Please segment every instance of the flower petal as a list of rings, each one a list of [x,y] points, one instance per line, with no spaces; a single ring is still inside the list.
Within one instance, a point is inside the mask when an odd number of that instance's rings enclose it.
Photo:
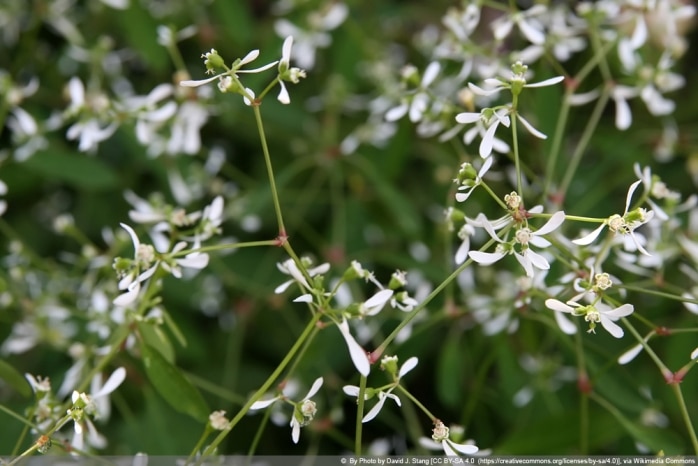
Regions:
[[[365,351],[358,343],[351,334],[348,323],[344,318],[338,327],[344,338],[350,353],[350,356],[359,373],[366,376],[370,373],[370,362]]]
[[[537,230],[534,234],[539,236],[547,234],[555,230],[563,223],[565,219],[565,215],[564,211],[559,211],[552,215],[548,221],[542,227]]]
[[[603,223],[590,233],[582,237],[572,241],[575,244],[583,246],[591,244],[599,235],[605,226],[605,223]]]
[[[98,398],[102,396],[106,395],[112,392],[125,380],[126,376],[126,371],[123,367],[119,367],[111,374],[109,378],[98,392],[91,394],[92,398]]]
[[[302,399],[306,400],[311,398],[316,394],[323,384],[324,379],[322,378],[324,377],[318,377],[314,382],[306,396]]]
[[[478,251],[471,251],[467,254],[472,260],[482,265],[490,265],[502,259],[506,255],[503,253],[489,253]]]
[[[398,378],[401,378],[416,367],[418,363],[418,358],[416,357],[411,357],[406,361],[401,366],[398,374]]]

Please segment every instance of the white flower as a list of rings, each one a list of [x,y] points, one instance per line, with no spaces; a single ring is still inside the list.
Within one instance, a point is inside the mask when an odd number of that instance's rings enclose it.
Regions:
[[[593,231],[582,237],[572,241],[575,244],[584,246],[592,243],[606,226],[614,233],[629,236],[637,249],[643,254],[650,255],[642,245],[640,241],[635,235],[634,230],[648,222],[654,217],[654,210],[647,211],[643,208],[638,208],[628,212],[633,195],[636,189],[643,180],[638,180],[631,185],[627,194],[625,208],[623,215],[615,214],[609,217],[597,228]]]
[[[507,127],[510,127],[509,108],[494,109],[490,108],[485,108],[480,113],[470,112],[459,113],[455,118],[458,123],[465,124],[480,122],[487,127],[479,148],[479,153],[482,158],[486,158],[490,155],[495,144],[495,133],[500,123]]]
[[[209,423],[212,428],[216,430],[224,430],[228,427],[229,420],[225,417],[226,411],[222,410],[218,410],[213,412],[209,416]]]
[[[431,62],[425,70],[416,93],[396,107],[392,108],[386,112],[385,119],[390,122],[398,120],[409,112],[409,120],[414,123],[421,121],[424,113],[428,107],[430,98],[427,90],[436,78],[441,68],[439,62]],[[418,73],[417,69],[411,66],[403,70],[403,74]]]
[[[309,21],[308,28],[304,29],[283,18],[278,20],[274,24],[275,31],[279,37],[293,36],[296,41],[296,46],[293,51],[292,58],[298,63],[301,68],[309,70],[313,68],[315,63],[316,49],[328,47],[331,43],[333,38],[325,31],[330,31],[341,25],[348,15],[349,10],[345,3],[333,2],[329,7],[319,12],[314,12],[308,16]]]
[[[557,312],[566,313],[576,316],[584,316],[585,321],[589,322],[589,333],[595,333],[596,324],[600,322],[603,327],[615,338],[622,338],[624,334],[623,329],[614,322],[621,318],[628,316],[634,311],[634,307],[630,304],[624,304],[616,308],[613,308],[601,302],[589,305],[582,305],[574,301],[569,301],[565,304],[558,300],[554,299],[547,299],[545,302],[546,307]]]
[[[459,452],[461,454],[472,455],[478,452],[478,447],[472,444],[458,444],[449,439],[449,433],[450,429],[444,425],[442,421],[436,419],[432,437],[432,438],[421,437],[419,440],[420,445],[426,448],[434,450],[443,450],[447,456],[459,456]]]
[[[363,416],[362,423],[368,422],[375,418],[383,408],[385,402],[388,398],[393,399],[398,406],[401,406],[401,401],[397,395],[391,393],[399,384],[401,378],[415,368],[418,363],[418,358],[412,356],[401,366],[394,380],[389,389],[385,390],[378,390],[376,394],[378,397],[378,401],[370,411]],[[343,387],[344,393],[350,396],[358,397],[360,392],[360,387],[352,385],[347,385]],[[364,399],[369,399],[370,395],[365,390]],[[396,356],[392,358],[387,356],[382,360],[391,359],[397,360]]]
[[[274,67],[279,62],[276,61],[255,69],[247,70],[240,69],[240,68],[256,59],[259,55],[259,50],[253,50],[244,57],[235,63],[231,69],[207,79],[199,80],[185,80],[178,83],[184,87],[198,87],[212,82],[218,80],[221,91],[225,92],[232,81],[233,75],[236,79],[239,73],[258,73]],[[214,49],[213,51],[204,55],[208,61],[210,56],[214,56],[221,60]]]
[[[529,9],[511,14],[505,14],[493,21],[491,25],[495,38],[499,41],[504,40],[510,33],[515,23],[525,38],[534,44],[542,44],[546,41],[542,23],[536,17],[548,12],[546,5],[535,5]]]
[[[464,202],[469,197],[476,187],[480,185],[484,176],[489,170],[493,163],[495,157],[487,157],[482,164],[474,179],[472,179],[466,174],[463,175],[467,177],[461,180],[461,174],[470,170],[472,166],[467,162],[461,165],[458,178],[455,181],[461,184],[458,188],[455,197],[458,202]]]
[[[71,443],[72,447],[78,450],[82,450],[84,443],[84,432],[83,423],[87,426],[88,432],[88,443],[96,448],[103,448],[106,444],[106,439],[100,434],[99,434],[88,416],[90,416],[96,419],[108,416],[108,408],[109,404],[108,395],[119,387],[126,377],[126,370],[122,367],[118,367],[110,376],[106,382],[102,385],[100,376],[92,380],[92,389],[90,395],[74,391],[71,398],[73,405],[67,412],[74,421],[74,435]]]
[[[522,227],[516,230],[513,242],[520,245],[521,252],[516,251],[513,244],[504,241],[498,237],[493,226],[482,214],[478,216],[487,232],[499,245],[494,253],[489,253],[478,251],[470,251],[468,255],[473,260],[482,265],[491,265],[507,255],[512,253],[525,270],[528,277],[534,277],[533,267],[543,270],[549,269],[550,265],[544,257],[531,249],[530,244],[543,249],[551,244],[546,240],[542,236],[550,233],[559,227],[565,219],[565,214],[562,210],[552,215],[548,221],[540,228],[534,231],[527,227]]]
[[[284,41],[282,48],[282,57],[278,64],[280,92],[277,98],[282,104],[290,104],[290,98],[287,90],[284,81],[288,81],[294,83],[298,83],[300,78],[305,78],[306,74],[305,71],[299,68],[290,66],[291,55],[293,40],[293,36],[288,36]]]
[[[304,291],[312,291],[312,288],[298,266],[293,259],[288,259],[282,263],[277,263],[278,270],[287,275],[291,275],[292,279],[285,282],[275,288],[274,294],[280,294],[284,292],[295,282],[299,284]],[[300,258],[306,268],[306,272],[310,278],[326,273],[330,268],[329,263],[324,263],[312,268],[308,268],[311,264],[310,258]],[[293,300],[296,302],[312,302],[312,296],[309,292]]]
[[[155,259],[155,251],[152,245],[141,244],[140,240],[134,230],[127,224],[121,223],[122,228],[127,231],[131,238],[134,249],[134,258],[130,265],[128,272],[117,270],[117,273],[122,273],[118,285],[118,289],[127,291],[114,299],[113,303],[118,306],[127,306],[133,303],[136,299],[140,290],[140,284],[149,278],[155,273],[158,264]]]
[[[298,443],[300,434],[300,428],[312,421],[317,411],[315,402],[310,400],[319,390],[323,383],[324,378],[320,377],[315,380],[308,393],[298,403],[290,402],[294,407],[294,411],[291,417],[290,426],[292,430],[292,439],[294,443]],[[288,400],[288,396],[282,390],[282,393],[273,398],[266,400],[255,401],[250,408],[250,410],[256,410],[263,409],[271,405],[278,400]]]

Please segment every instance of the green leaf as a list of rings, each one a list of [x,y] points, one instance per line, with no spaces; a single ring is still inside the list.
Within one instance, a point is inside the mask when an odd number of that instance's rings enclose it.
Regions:
[[[112,170],[99,159],[83,154],[78,154],[56,150],[37,153],[25,162],[24,167],[48,178],[56,179],[67,183],[77,188],[89,190],[102,190],[113,187],[118,184],[118,179]]]
[[[11,365],[4,361],[0,360],[0,379],[3,379],[7,384],[13,388],[23,396],[26,397],[30,397],[32,393],[31,388],[26,379]]]
[[[206,422],[210,411],[200,392],[183,375],[180,370],[170,363],[158,350],[143,341],[141,348],[146,374],[157,391],[175,410],[187,414],[200,421]]]
[[[437,362],[437,390],[439,399],[446,405],[452,408],[457,406],[461,396],[462,390],[462,378],[458,376],[461,372],[463,362],[462,353],[459,342],[458,333],[451,332],[444,344]]]
[[[160,326],[152,323],[144,322],[138,322],[138,329],[142,340],[150,346],[158,351],[169,363],[174,364],[175,360],[175,353],[172,345]]]

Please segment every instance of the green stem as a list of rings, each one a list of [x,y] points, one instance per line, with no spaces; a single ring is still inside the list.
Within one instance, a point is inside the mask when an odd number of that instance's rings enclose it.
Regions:
[[[279,232],[280,237],[286,237],[286,232],[284,224],[273,170],[269,151],[262,121],[260,106],[258,103],[252,106],[254,112],[259,134],[263,152],[270,185]]]
[[[356,457],[361,456],[362,446],[362,434],[364,411],[366,386],[367,377],[361,374],[359,385],[359,392],[357,400],[357,413],[355,429],[355,434],[354,453]]]
[[[514,156],[515,168],[517,179],[517,192],[523,199],[524,195],[522,191],[523,187],[518,142],[517,119],[517,109],[518,95],[514,94],[512,105],[513,110],[511,114],[512,140]]]
[[[598,99],[581,137],[575,148],[575,150],[568,165],[559,191],[563,197],[565,196],[583,155],[597,127],[606,105],[610,96],[610,89],[607,85]]]
[[[303,345],[306,339],[310,336],[322,314],[317,312],[311,319],[300,336],[286,355],[274,371],[254,394],[250,398],[226,427],[211,443],[203,452],[197,464],[200,465],[205,458],[213,453],[221,442],[226,438],[233,428],[248,412],[253,403],[260,399],[270,388],[274,382],[275,382]],[[188,464],[192,457],[191,455],[186,464]]]
[[[694,451],[694,455],[698,456],[698,438],[695,430],[682,393],[680,385],[677,383],[672,383],[671,387],[677,399],[682,416],[687,428],[691,441]]]
[[[397,388],[399,390],[413,402],[417,406],[429,417],[433,423],[437,418],[417,399],[406,389],[400,385],[398,385]]]

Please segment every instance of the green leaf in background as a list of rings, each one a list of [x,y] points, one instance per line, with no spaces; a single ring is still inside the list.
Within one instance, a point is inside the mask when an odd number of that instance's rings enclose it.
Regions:
[[[252,27],[255,23],[248,8],[248,3],[244,2],[225,0],[218,0],[213,3],[212,7],[216,17],[221,21],[227,35],[235,45],[237,47],[248,48],[252,41],[254,31]]]
[[[156,349],[146,343],[142,343],[141,348],[146,374],[157,391],[175,410],[185,413],[202,422],[206,422],[210,411],[200,393],[180,371],[173,365]]]
[[[99,159],[82,154],[52,149],[49,151],[39,152],[23,163],[24,168],[35,172],[48,178],[59,180],[78,188],[89,190],[102,190],[114,187],[118,182],[118,178],[112,170]]]
[[[437,360],[437,390],[439,398],[444,404],[452,408],[457,406],[461,396],[462,378],[457,376],[462,373],[463,356],[462,358],[462,350],[459,343],[459,332],[451,332],[445,342],[441,351],[441,355]]]
[[[0,360],[0,379],[4,380],[7,384],[13,388],[24,397],[30,397],[32,392],[30,386],[23,376],[11,365],[4,361]]]
[[[175,362],[175,353],[172,345],[167,336],[159,325],[153,324],[146,322],[138,322],[138,327],[139,333],[143,341],[151,347],[159,352],[169,363],[174,364]]]

